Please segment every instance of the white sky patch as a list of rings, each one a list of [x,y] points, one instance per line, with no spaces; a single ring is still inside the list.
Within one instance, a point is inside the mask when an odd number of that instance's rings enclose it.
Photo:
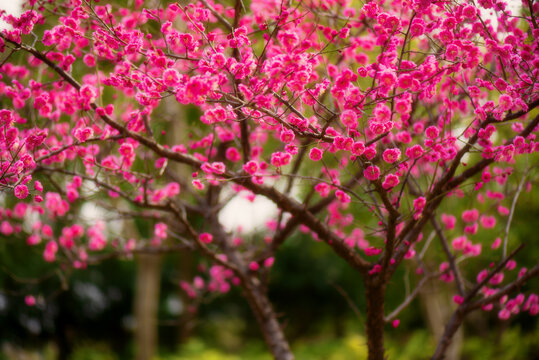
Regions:
[[[123,220],[119,219],[115,219],[111,220],[115,216],[112,212],[105,209],[90,201],[83,203],[80,213],[80,218],[89,226],[93,226],[96,222],[101,221],[105,222],[107,232],[117,234],[121,234],[123,227]]]
[[[85,202],[82,206],[80,213],[82,218],[87,225],[92,225],[99,221],[103,221],[105,217],[105,210],[92,202]]]
[[[277,216],[278,210],[275,204],[268,199],[262,196],[256,196],[253,202],[246,198],[245,194],[239,194],[226,205],[220,212],[219,219],[227,231],[234,232],[250,233],[254,231],[259,230],[264,227],[267,221]]]
[[[27,211],[23,220],[23,222],[22,227],[24,231],[28,233],[32,233],[32,228],[34,224],[40,220],[39,212],[35,211]]]
[[[4,10],[9,14],[16,16],[19,16],[22,12],[22,0],[0,0],[0,10]],[[7,24],[3,21],[0,21],[0,30],[10,27],[11,26]]]
[[[479,6],[481,17],[484,21],[485,20],[489,19],[495,30],[496,30],[498,26],[498,22],[496,12],[492,9],[485,9]],[[520,15],[522,6],[522,2],[519,0],[507,0],[507,6],[505,10],[506,12],[511,14],[512,16],[516,16]]]
[[[256,195],[252,202],[247,196],[248,192],[241,192],[228,203],[219,213],[219,220],[227,232],[241,233],[246,234],[265,230],[266,223],[271,220],[277,220],[279,211],[278,207],[270,200],[263,196]],[[289,196],[300,202],[302,201],[299,196],[302,180],[296,179]],[[279,191],[284,193],[286,182],[286,178],[279,181],[266,180],[266,185],[272,185]],[[286,220],[292,215],[285,213],[282,220]],[[224,192],[223,197],[230,196]]]

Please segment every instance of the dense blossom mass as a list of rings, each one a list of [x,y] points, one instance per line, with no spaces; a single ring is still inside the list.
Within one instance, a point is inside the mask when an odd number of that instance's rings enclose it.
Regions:
[[[454,285],[456,309],[433,358],[441,358],[464,316],[477,308],[497,312],[502,320],[520,312],[539,313],[539,297],[521,286],[539,271],[538,265],[516,263],[520,242],[510,231],[520,193],[530,192],[537,174],[539,82],[539,2],[523,0],[518,14],[503,1],[376,0],[364,3],[350,0],[309,0],[195,1],[158,6],[135,0],[131,8],[95,1],[27,1],[21,16],[1,15],[10,26],[0,34],[0,147],[3,200],[0,234],[24,238],[29,246],[42,248],[44,261],[82,269],[108,251],[120,256],[155,249],[181,251],[182,247],[196,248],[210,261],[207,271],[180,286],[192,297],[242,286],[272,353],[279,360],[293,357],[266,293],[265,281],[283,243],[298,229],[327,244],[355,270],[366,286],[369,359],[382,359],[384,323],[400,324],[397,317],[418,292],[403,296],[403,306],[385,313],[383,302],[386,287],[399,265],[414,269],[416,289],[434,277]],[[218,217],[220,210],[234,197],[268,197],[280,211],[262,231],[263,237],[239,231],[226,232]],[[148,238],[127,238],[112,230],[105,219],[92,223],[83,220],[81,206],[88,201],[111,211],[118,217],[145,219],[155,229]],[[35,304],[35,297],[27,295],[26,304]],[[479,274],[467,269],[480,267]]]

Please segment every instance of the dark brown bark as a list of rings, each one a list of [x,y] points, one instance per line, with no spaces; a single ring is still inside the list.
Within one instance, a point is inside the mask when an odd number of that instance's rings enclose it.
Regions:
[[[444,359],[446,351],[450,344],[454,334],[456,333],[460,326],[463,320],[464,315],[460,307],[454,312],[445,328],[444,333],[438,344],[437,348],[431,360],[439,360]]]
[[[426,318],[428,326],[435,339],[442,339],[445,329],[445,325],[448,324],[453,312],[456,308],[451,298],[451,292],[455,292],[453,288],[445,284],[434,278],[430,278],[425,285],[420,293],[420,299],[424,309],[424,317]],[[457,360],[461,358],[461,354],[463,339],[463,330],[460,326],[452,336],[452,340],[445,350],[446,356],[446,360]]]
[[[507,263],[523,247],[521,246],[515,250],[492,270],[486,278],[469,291],[465,298],[463,303],[454,311],[448,323],[445,328],[444,333],[439,341],[432,360],[441,360],[445,358],[446,351],[451,343],[453,337],[463,322],[466,315],[470,312],[479,308],[484,305],[492,303],[500,298],[504,295],[509,293],[515,290],[524,284],[528,280],[539,275],[539,263],[534,267],[516,280],[501,289],[495,294],[478,301],[473,302],[473,298],[479,291],[495,274],[500,272]]]
[[[265,340],[272,354],[276,360],[293,360],[294,356],[285,337],[276,315],[268,298],[266,293],[262,289],[261,285],[257,284],[258,280],[254,278],[249,278],[244,284],[245,294],[256,318]]]
[[[241,286],[262,332],[265,341],[273,356],[277,360],[293,360],[294,356],[290,349],[288,342],[283,332],[264,287],[259,278],[249,272],[245,262],[235,248],[230,243],[230,238],[227,234],[217,218],[217,214],[212,213],[207,217],[210,224],[212,233],[215,237],[216,241],[232,263],[237,267],[236,274],[241,278]],[[215,205],[219,197],[220,188],[216,187],[211,187],[208,193],[207,206]]]
[[[385,285],[367,285],[366,289],[367,305],[367,312],[366,310],[367,318],[366,328],[368,351],[368,360],[383,360],[385,351],[384,346],[384,314],[385,292]]]

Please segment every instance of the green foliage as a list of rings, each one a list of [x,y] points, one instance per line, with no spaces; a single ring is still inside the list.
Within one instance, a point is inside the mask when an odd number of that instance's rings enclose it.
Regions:
[[[508,359],[517,360],[523,360],[532,359],[539,354],[539,329],[536,328],[534,332],[523,333],[519,327],[509,328],[503,332],[502,336],[495,334],[490,334],[486,337],[476,337],[466,338],[463,347],[463,359],[468,360],[481,360],[485,359],[496,360],[504,360]]]
[[[508,359],[517,360],[532,359],[534,354],[538,354],[539,348],[537,341],[539,331],[525,334],[518,328],[512,328],[504,332],[498,341],[492,336],[487,337],[471,336],[466,337],[462,349],[462,360],[504,360]],[[367,359],[366,339],[360,334],[350,334],[340,339],[315,338],[298,342],[292,347],[297,360],[342,360],[355,359],[360,360]],[[179,353],[161,356],[158,360],[196,360],[200,359],[209,360],[270,360],[271,358],[261,342],[248,343],[240,352],[230,353],[210,346],[202,340],[197,338],[191,340]],[[394,336],[388,339],[387,358],[391,360],[409,360],[428,359],[433,352],[436,344],[430,334],[424,330],[418,330],[407,336],[400,337]]]
[[[93,343],[85,343],[78,346],[76,348],[68,360],[117,360],[118,358],[115,354],[106,343]]]
[[[487,337],[475,336],[466,336],[461,353],[461,360],[524,360],[533,359],[535,354],[539,354],[539,329],[529,332],[524,332],[518,327],[505,329],[501,334],[490,333]],[[293,351],[297,360],[346,360],[350,359],[367,360],[367,350],[365,337],[357,333],[352,333],[340,338],[332,338],[320,336],[298,341],[293,345]],[[221,346],[214,346],[202,338],[194,337],[178,351],[170,353],[163,353],[154,360],[271,360],[272,358],[262,341],[256,340],[243,343],[241,347],[235,351],[227,351]],[[435,341],[426,330],[417,330],[411,333],[402,329],[396,329],[387,340],[387,359],[392,360],[413,360],[428,359],[435,349]],[[116,360],[125,358],[115,353],[106,342],[83,341],[76,344],[68,360]],[[58,357],[48,344],[40,353],[41,358],[36,351],[24,352],[25,356],[54,360]],[[0,353],[0,360],[11,360],[17,358],[12,354]],[[18,357],[23,353],[18,352]]]
[[[401,338],[392,338],[388,339],[388,358],[396,360],[409,360],[426,359],[434,352],[436,344],[428,332],[424,330],[418,330],[413,332],[410,336],[403,339]]]

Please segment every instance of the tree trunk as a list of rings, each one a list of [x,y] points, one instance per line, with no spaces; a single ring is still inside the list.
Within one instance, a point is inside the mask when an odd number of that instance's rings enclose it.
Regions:
[[[136,360],[149,360],[153,359],[156,353],[158,343],[157,316],[159,297],[161,272],[160,263],[160,256],[152,255],[138,255],[138,261],[136,285],[135,312],[136,324],[135,332],[136,350]]]
[[[191,305],[195,303],[195,301],[189,297],[185,291],[178,286],[178,296],[180,297],[182,304],[182,312],[179,317],[178,334],[178,341],[180,346],[188,342],[189,338],[190,338],[196,323],[198,305]],[[192,263],[195,258],[193,253],[190,251],[183,251],[178,254],[178,268],[180,279],[189,282],[193,279]],[[190,309],[191,306],[194,309]]]
[[[257,279],[252,279],[248,280],[249,284],[244,285],[250,289],[245,291],[247,298],[255,316],[263,333],[264,338],[272,354],[276,360],[294,360],[294,356],[285,337],[276,315],[267,296],[256,283]]]
[[[454,323],[450,317],[455,308],[455,304],[451,301],[451,297],[446,286],[434,280],[429,280],[423,287],[420,293],[420,299],[423,304],[429,327],[437,342],[443,336],[445,325]],[[455,329],[455,335],[451,338],[451,342],[448,346],[444,355],[446,360],[456,360],[460,359],[460,354],[463,341],[463,330],[461,326]]]
[[[366,289],[367,305],[367,319],[366,330],[368,350],[368,360],[383,360],[385,351],[384,346],[384,314],[385,292],[385,285],[367,285]]]

